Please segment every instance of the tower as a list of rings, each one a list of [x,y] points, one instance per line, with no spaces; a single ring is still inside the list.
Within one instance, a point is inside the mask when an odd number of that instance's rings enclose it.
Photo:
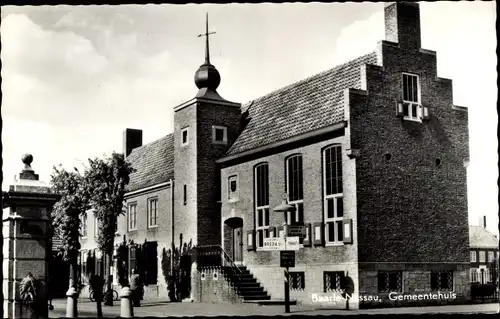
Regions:
[[[220,74],[210,60],[209,35],[214,34],[208,30],[208,15],[207,13],[205,33],[197,37],[205,36],[205,60],[195,73],[194,81],[198,89],[196,96],[192,99],[174,108],[174,162],[175,198],[174,209],[175,213],[174,230],[174,238],[178,239],[181,233],[185,242],[192,240],[194,245],[201,245],[220,244],[221,236],[220,232],[221,226],[220,208],[218,203],[220,199],[219,182],[219,170],[215,161],[223,155],[239,133],[241,113],[241,104],[228,101],[224,99],[216,92],[221,80]]]

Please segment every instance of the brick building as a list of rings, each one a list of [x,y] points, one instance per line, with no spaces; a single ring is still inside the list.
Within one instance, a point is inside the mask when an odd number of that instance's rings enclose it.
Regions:
[[[296,212],[287,216],[288,222],[304,223],[308,231],[302,247],[296,254],[296,267],[291,269],[291,298],[303,303],[314,303],[313,295],[327,297],[340,290],[342,277],[352,277],[357,294],[377,296],[392,304],[398,302],[387,299],[390,292],[401,295],[447,292],[458,300],[467,299],[469,294],[469,236],[467,202],[466,167],[468,160],[468,109],[453,105],[451,80],[437,77],[436,52],[421,48],[419,4],[400,2],[385,5],[386,38],[373,51],[354,60],[280,89],[243,105],[225,100],[216,92],[221,76],[210,62],[207,37],[206,61],[196,72],[195,83],[200,90],[194,98],[174,108],[174,133],[142,146],[142,131],[126,129],[124,139],[124,153],[137,171],[132,176],[127,195],[127,216],[119,222],[118,232],[137,242],[152,242],[158,256],[150,271],[158,278],[147,287],[150,295],[163,296],[167,294],[161,267],[161,251],[182,240],[200,246],[220,246],[226,262],[237,265],[257,293],[247,299],[283,299],[283,269],[279,267],[279,253],[261,250],[264,238],[282,235],[284,216],[273,212],[285,193],[289,204],[296,206]],[[194,274],[191,298],[203,301],[242,301],[228,283],[234,277],[218,280],[218,271],[211,268]],[[329,307],[345,307],[343,302],[326,302]],[[360,305],[353,299],[351,309]]]
[[[484,283],[489,283],[493,281],[492,264],[496,259],[498,266],[499,254],[499,242],[498,237],[490,232],[486,228],[486,216],[482,216],[480,221],[480,225],[476,226],[470,226],[469,234],[470,238],[470,263],[471,261],[470,276],[471,282]]]

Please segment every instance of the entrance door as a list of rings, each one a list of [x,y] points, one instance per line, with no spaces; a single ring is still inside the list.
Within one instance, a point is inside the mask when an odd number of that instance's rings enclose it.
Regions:
[[[233,229],[233,258],[234,262],[239,263],[243,262],[243,232],[242,227],[238,227]]]

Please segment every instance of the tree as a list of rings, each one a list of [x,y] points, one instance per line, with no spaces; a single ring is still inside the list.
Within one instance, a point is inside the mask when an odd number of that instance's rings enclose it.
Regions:
[[[107,291],[110,292],[112,283],[110,270],[111,266],[118,215],[124,214],[124,197],[126,185],[128,185],[130,179],[130,175],[134,170],[126,160],[122,154],[114,153],[110,156],[103,159],[89,159],[90,166],[86,171],[85,177],[90,195],[90,202],[98,222],[99,234],[97,240],[98,247],[106,257],[108,262],[107,275]],[[109,292],[106,296],[106,305],[113,305],[113,296]]]
[[[55,192],[61,196],[59,200],[54,205],[52,215],[52,226],[57,232],[62,240],[63,245],[60,253],[65,261],[70,265],[70,287],[77,289],[77,259],[81,246],[79,241],[80,235],[81,219],[81,215],[86,213],[89,208],[89,196],[86,185],[85,180],[75,167],[75,172],[68,172],[60,166],[58,168],[54,167],[51,176],[51,186]]]
[[[173,247],[169,249],[163,248],[162,253],[162,258],[161,262],[163,275],[167,285],[169,297],[172,302],[179,301],[189,296],[190,290],[190,286],[186,283],[189,282],[188,275],[190,278],[191,264],[191,255],[196,247],[192,245],[192,240],[187,243],[183,242],[181,233],[179,239],[179,246],[175,248],[175,244],[172,245]]]

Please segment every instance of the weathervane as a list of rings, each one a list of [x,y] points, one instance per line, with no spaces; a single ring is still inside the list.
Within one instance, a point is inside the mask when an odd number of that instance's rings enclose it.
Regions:
[[[209,52],[209,35],[217,33],[215,32],[208,32],[208,13],[206,13],[206,32],[202,34],[199,34],[198,37],[206,36],[206,49],[205,60],[205,64],[210,64],[210,62],[209,57],[210,59]]]

